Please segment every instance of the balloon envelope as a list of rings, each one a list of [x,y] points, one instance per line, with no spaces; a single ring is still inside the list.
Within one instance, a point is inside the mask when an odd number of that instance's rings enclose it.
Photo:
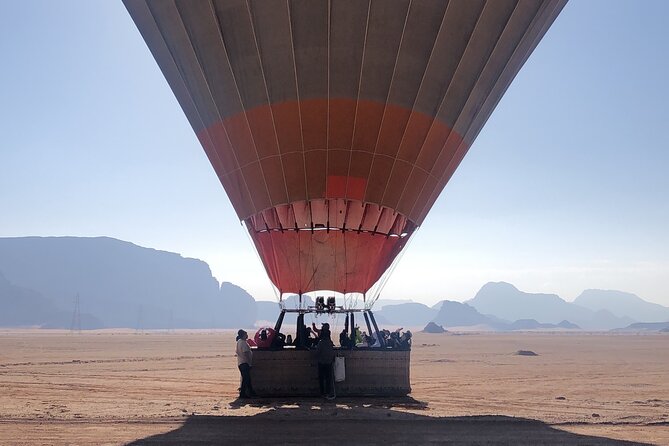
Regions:
[[[427,214],[515,75],[565,4],[566,0],[513,1],[453,0],[286,0],[224,0],[202,1],[123,0],[153,54],[203,146],[240,219],[245,222],[269,276],[280,291],[300,293],[324,289],[342,292],[366,292],[383,275]]]

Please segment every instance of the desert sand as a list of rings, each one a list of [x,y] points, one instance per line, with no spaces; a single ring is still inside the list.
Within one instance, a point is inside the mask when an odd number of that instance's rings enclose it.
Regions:
[[[352,444],[494,444],[498,445],[537,444],[669,444],[669,335],[557,333],[468,334],[415,334],[412,355],[412,393],[408,398],[344,399],[256,400],[241,404],[235,399],[239,380],[233,353],[234,333],[230,331],[204,332],[165,332],[99,331],[76,333],[41,330],[0,330],[0,444],[277,444],[347,443]],[[517,350],[532,350],[537,356],[516,355]]]

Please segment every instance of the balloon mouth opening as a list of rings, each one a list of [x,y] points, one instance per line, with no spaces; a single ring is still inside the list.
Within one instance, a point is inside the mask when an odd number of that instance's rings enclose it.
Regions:
[[[254,232],[259,233],[279,232],[290,231],[294,231],[317,232],[323,231],[327,232],[332,231],[336,231],[356,233],[368,233],[368,234],[384,236],[395,238],[405,238],[412,234],[408,232],[403,232],[399,234],[394,233],[386,234],[374,231],[368,231],[364,230],[341,228],[330,227],[316,226],[312,227],[314,228],[309,227],[305,228],[296,228],[280,229],[276,228],[272,229],[261,229]]]
[[[408,242],[418,226],[397,210],[377,204],[342,198],[329,198],[293,202],[264,210],[244,220],[245,225],[271,281],[280,293],[302,294],[316,290],[329,290],[346,294],[352,293],[367,294],[378,283],[384,283],[389,269]]]
[[[401,213],[391,208],[372,203],[340,198],[329,198],[298,201],[273,207],[257,213],[245,219],[244,222],[250,233],[259,233],[293,231],[327,232],[334,231],[363,233],[398,238],[405,238],[410,236],[418,226]]]

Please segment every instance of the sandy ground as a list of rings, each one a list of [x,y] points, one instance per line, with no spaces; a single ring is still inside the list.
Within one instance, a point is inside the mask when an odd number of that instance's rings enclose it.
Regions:
[[[636,443],[669,445],[669,335],[636,335],[544,333],[415,335],[412,356],[412,394],[406,399],[343,399],[328,403],[319,399],[285,400],[258,400],[242,405],[234,400],[239,379],[233,354],[234,336],[231,332],[144,333],[99,331],[79,334],[36,330],[32,331],[0,331],[0,444],[230,444],[285,443],[422,444],[426,443],[515,445],[520,444],[625,444]],[[540,356],[530,357],[513,355],[518,350],[533,350]]]

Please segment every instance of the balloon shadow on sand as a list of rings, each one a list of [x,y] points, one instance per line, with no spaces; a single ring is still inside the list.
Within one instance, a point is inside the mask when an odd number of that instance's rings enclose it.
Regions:
[[[137,440],[129,445],[141,445],[278,444],[425,444],[480,445],[492,444],[500,446],[533,445],[637,445],[644,444],[601,437],[576,434],[557,429],[537,420],[496,415],[451,417],[433,417],[421,414],[404,412],[396,409],[429,411],[427,404],[412,398],[380,399],[341,399],[326,402],[316,398],[298,400],[264,400],[236,401],[231,404],[231,409],[248,407],[267,410],[252,416],[227,415],[223,416],[189,416],[178,429]]]

